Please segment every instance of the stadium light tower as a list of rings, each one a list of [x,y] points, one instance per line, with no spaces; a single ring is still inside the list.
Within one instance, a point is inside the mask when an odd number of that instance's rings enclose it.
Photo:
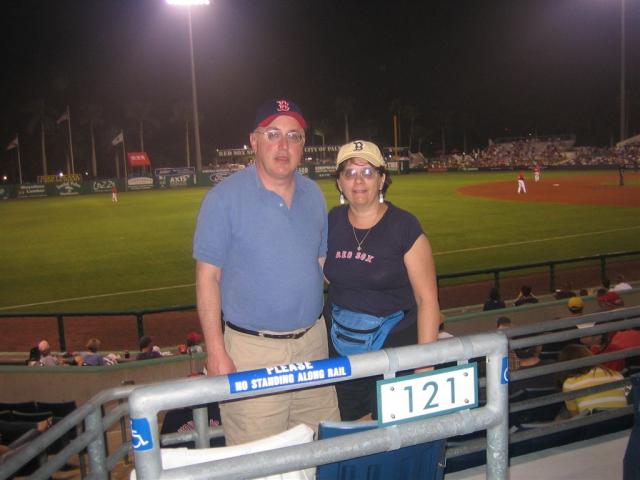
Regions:
[[[625,26],[626,9],[625,0],[621,0],[621,14],[620,18],[621,26],[621,35],[620,39],[621,43],[620,54],[620,129],[620,141],[624,141],[626,138],[626,81],[626,24]]]
[[[202,170],[202,160],[199,121],[197,95],[196,80],[194,51],[192,27],[191,10],[192,6],[205,5],[210,5],[210,0],[166,0],[167,4],[174,5],[183,6],[187,8],[188,18],[188,28],[191,64],[192,101],[194,133],[194,137],[196,160],[196,170]]]

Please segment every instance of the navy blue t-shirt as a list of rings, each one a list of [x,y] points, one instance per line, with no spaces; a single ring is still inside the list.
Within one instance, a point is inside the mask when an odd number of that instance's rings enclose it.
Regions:
[[[358,252],[353,230],[348,218],[348,206],[340,206],[331,210],[328,217],[328,252],[324,267],[324,273],[329,282],[329,296],[324,310],[325,318],[329,319],[331,302],[350,310],[378,316],[387,316],[399,310],[405,311],[405,319],[393,329],[400,330],[416,323],[417,309],[414,296],[404,262],[404,256],[423,232],[419,222],[413,215],[387,202],[388,209],[378,223],[367,233],[368,229],[354,229],[359,242],[367,235],[361,246],[362,250]]]

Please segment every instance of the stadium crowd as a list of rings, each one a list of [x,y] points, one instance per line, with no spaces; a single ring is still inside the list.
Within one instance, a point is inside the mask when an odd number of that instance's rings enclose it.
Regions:
[[[612,166],[625,165],[629,168],[637,168],[640,157],[640,146],[635,144],[618,147],[605,148],[588,146],[572,147],[568,146],[566,140],[561,139],[544,141],[533,139],[522,139],[501,143],[492,143],[484,149],[473,150],[469,153],[453,153],[440,156],[428,162],[428,168],[449,168],[468,169],[479,168],[502,169],[511,169],[539,165],[543,167]]]

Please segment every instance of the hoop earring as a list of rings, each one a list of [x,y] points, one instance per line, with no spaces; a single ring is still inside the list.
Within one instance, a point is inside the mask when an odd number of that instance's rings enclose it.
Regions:
[[[347,202],[345,202],[345,198],[343,194],[341,192],[340,194],[339,201],[341,205],[343,205]]]
[[[379,190],[379,202],[380,204],[384,203],[384,195],[382,191],[383,190]]]

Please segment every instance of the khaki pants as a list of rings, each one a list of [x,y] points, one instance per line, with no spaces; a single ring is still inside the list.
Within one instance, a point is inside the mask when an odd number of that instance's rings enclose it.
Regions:
[[[303,423],[317,432],[319,421],[340,421],[335,390],[333,386],[302,389],[241,400],[226,401],[220,404],[221,419],[227,445],[237,445],[276,434]],[[323,359],[328,357],[327,334],[324,320],[322,317],[305,335],[298,339],[270,339],[241,333],[227,327],[224,334],[225,348],[235,364],[238,371],[250,370],[291,363]]]

